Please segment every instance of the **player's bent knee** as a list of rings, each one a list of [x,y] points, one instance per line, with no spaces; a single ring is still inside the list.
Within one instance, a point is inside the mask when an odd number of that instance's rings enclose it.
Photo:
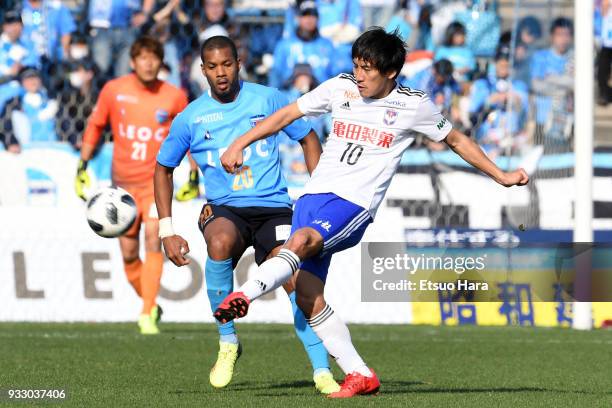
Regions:
[[[214,260],[218,261],[227,259],[231,257],[234,248],[236,244],[234,237],[229,234],[220,233],[214,235],[207,243],[208,256]]]
[[[290,250],[303,259],[312,256],[321,250],[323,243],[323,239],[317,231],[311,228],[301,228],[294,233],[285,244],[284,247]]]

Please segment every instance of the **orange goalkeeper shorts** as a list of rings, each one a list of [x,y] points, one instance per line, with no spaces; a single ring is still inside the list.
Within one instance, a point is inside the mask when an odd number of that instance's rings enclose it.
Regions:
[[[136,203],[137,209],[137,215],[133,225],[130,228],[123,236],[134,238],[138,238],[140,230],[141,224],[153,221],[158,221],[158,216],[154,198],[154,192],[152,187],[133,187],[121,186],[132,195]]]

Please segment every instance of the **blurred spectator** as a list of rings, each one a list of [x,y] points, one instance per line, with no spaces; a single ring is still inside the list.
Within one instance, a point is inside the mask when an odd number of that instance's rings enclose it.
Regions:
[[[531,81],[531,59],[536,50],[536,45],[542,36],[542,32],[541,25],[537,17],[531,16],[526,16],[519,21],[517,25],[517,30],[514,54],[514,78],[522,81],[528,85]],[[502,34],[497,52],[511,53],[511,48],[512,32],[509,31]],[[494,66],[489,67],[492,73],[495,69]]]
[[[79,150],[82,143],[82,135],[86,126],[86,121],[93,109],[97,100],[101,84],[94,82],[95,70],[93,62],[86,59],[80,59],[70,64],[69,68],[67,71],[68,83],[58,95],[59,108],[57,114],[56,130],[60,140],[69,142],[75,149]]]
[[[74,33],[71,38],[69,50],[69,56],[70,61],[74,61],[91,58],[91,53],[88,42],[86,36],[80,33]]]
[[[145,35],[150,35],[161,41],[164,47],[164,63],[169,69],[168,75],[165,80],[178,87],[181,87],[180,74],[180,65],[179,46],[176,40],[171,34],[171,30],[172,16],[175,16],[179,23],[183,25],[189,23],[189,17],[180,9],[180,0],[169,0],[164,6],[156,8],[156,10],[147,21],[143,24],[141,33]]]
[[[522,132],[525,126],[529,104],[528,95],[528,87],[523,81],[510,79],[510,70],[509,53],[499,53],[495,60],[495,72],[493,76],[479,79],[474,82],[471,89],[469,109],[470,116],[476,128],[476,138],[492,158],[501,152],[501,149],[509,147],[520,148],[525,142],[525,136]]]
[[[334,72],[352,72],[352,63],[351,50],[353,42],[361,33],[363,29],[363,17],[361,7],[358,0],[318,0],[317,7],[320,16],[318,25],[321,36],[331,40],[335,49],[336,53],[334,60]]]
[[[373,26],[385,27],[389,23],[397,8],[398,4],[398,0],[359,0],[362,8],[364,26],[366,29]]]
[[[6,102],[19,94],[20,90],[20,85],[17,76],[23,66],[39,66],[39,59],[37,54],[20,39],[23,27],[20,14],[16,11],[8,11],[3,15],[2,33],[0,37],[0,112]]]
[[[220,27],[227,33],[227,35],[235,41],[241,40],[240,26],[231,18],[226,7],[225,0],[202,0],[203,15],[196,15],[195,22],[197,29],[198,36],[200,44],[212,36],[218,35]],[[244,59],[244,51],[239,52],[239,58]],[[244,44],[237,44],[237,46]]]
[[[2,33],[0,37],[0,84],[3,84],[15,78],[23,66],[39,66],[39,59],[35,52],[25,44],[20,38],[23,30],[23,26],[20,14],[15,11],[8,11],[4,16],[2,26]]]
[[[298,63],[293,68],[293,73],[282,88],[286,89],[285,93],[290,103],[296,100],[301,96],[315,88],[319,85],[317,80],[310,65],[302,63]],[[327,124],[332,118],[328,115],[320,115],[322,116],[310,117],[310,119],[312,126],[322,143],[326,136],[326,130]],[[301,146],[296,141],[294,145]],[[303,153],[300,153],[301,156],[303,160]]]
[[[332,77],[334,73],[333,62],[336,56],[332,43],[327,39],[320,36],[317,27],[319,15],[314,1],[302,1],[298,7],[298,26],[294,35],[279,42],[274,50],[274,61],[269,81],[270,86],[280,88],[289,79],[295,65],[299,63],[305,63],[309,64],[316,79],[320,83]]]
[[[612,102],[612,89],[609,85],[610,76],[612,61],[612,6],[609,0],[603,0],[601,4],[601,24],[600,35],[601,47],[598,58],[598,66],[597,75],[599,92],[597,101],[600,105],[604,106],[611,102]]]
[[[454,21],[461,23],[464,27],[466,31],[466,44],[475,56],[490,58],[494,57],[498,45],[501,32],[501,22],[497,12],[496,0],[473,0],[467,2],[468,8],[454,15]]]
[[[551,25],[550,32],[551,48],[536,51],[533,56],[531,66],[531,88],[536,94],[536,123],[538,127],[536,131],[536,142],[541,143],[540,137],[549,131],[557,119],[570,116],[567,105],[567,96],[573,89],[574,84],[573,71],[573,54],[571,50],[573,39],[573,24],[569,19],[561,17],[554,20]],[[557,106],[552,106],[554,101]]]
[[[419,0],[415,3],[419,5],[416,21],[417,21],[416,25],[418,28],[418,35],[414,44],[414,49],[419,50],[424,50],[433,51],[435,47],[434,46],[432,31],[432,25],[431,16],[433,12],[433,6],[426,1]],[[425,3],[421,5],[420,3]],[[410,18],[414,18],[414,16]]]
[[[460,83],[464,83],[470,80],[470,75],[476,68],[476,60],[473,53],[470,48],[465,45],[466,35],[465,27],[460,22],[453,22],[447,27],[442,45],[438,47],[435,53],[434,60],[448,59],[454,67],[454,77]]]
[[[69,47],[71,35],[76,30],[76,24],[68,8],[63,5],[60,1],[50,0],[23,0],[22,19],[24,26],[22,38],[28,46],[35,50],[43,60],[44,65],[48,65],[46,61],[50,63],[63,60],[69,55]],[[43,66],[43,72],[47,73],[49,69]]]
[[[333,62],[334,66],[332,69],[335,72],[351,72],[352,68],[351,47],[353,42],[362,31],[363,23],[363,17],[361,7],[358,0],[298,0],[297,3],[298,8],[288,8],[285,16],[285,23],[283,37],[288,38],[292,36],[295,31],[297,10],[302,3],[307,3],[309,8],[316,8],[319,16],[318,24],[319,32],[321,36],[330,40],[334,46],[335,54]]]
[[[248,54],[246,50],[246,43],[240,26],[229,14],[224,0],[202,0],[202,13],[198,11],[192,21],[195,26],[195,37],[192,42],[192,49],[195,51],[185,57],[185,65],[190,66],[189,75],[189,90],[191,95],[196,97],[209,88],[209,85],[202,73],[201,68],[201,61],[199,53],[200,45],[209,38],[220,35],[230,37],[236,45],[241,65],[240,76],[245,77]]]
[[[438,60],[431,66],[419,72],[411,78],[404,80],[401,84],[405,86],[423,91],[427,93],[434,104],[446,115],[452,118],[458,115],[452,112],[453,103],[461,94],[461,88],[453,76],[453,65],[449,60],[445,59]]]
[[[92,53],[94,61],[103,74],[113,76],[120,76],[129,73],[130,67],[129,49],[136,36],[139,29],[145,22],[154,5],[154,0],[143,0],[142,5],[140,0],[127,0],[123,1],[109,0],[90,0],[88,11],[88,20],[91,28],[90,33],[92,44]]]
[[[0,122],[4,123],[5,138],[9,140],[18,140],[20,145],[25,145],[31,142],[48,141],[56,141],[55,126],[55,115],[57,111],[57,102],[48,98],[47,93],[43,86],[40,71],[33,67],[25,67],[20,71],[21,93],[6,103],[0,116]]]
[[[533,46],[542,36],[542,31],[541,24],[537,17],[533,16],[526,16],[521,19],[517,24],[518,42],[524,44],[528,46]]]
[[[309,176],[308,170],[305,163],[303,151],[300,144],[290,138],[282,131],[279,135],[279,148],[283,172],[290,186],[294,184],[302,186],[308,180]],[[293,71],[284,88],[288,90],[284,92],[287,97],[289,103],[293,102],[301,96],[315,88],[318,84],[311,68],[308,64],[298,63],[293,67]],[[327,121],[331,120],[329,114],[315,117],[309,117],[313,129],[317,134],[323,143]]]
[[[409,42],[413,30],[417,25],[417,21],[412,19],[408,8],[403,4],[398,10],[396,14],[391,17],[384,26],[387,32],[393,32],[397,30],[400,37],[407,43]],[[366,14],[364,6],[364,20]],[[365,27],[371,26],[366,23]]]

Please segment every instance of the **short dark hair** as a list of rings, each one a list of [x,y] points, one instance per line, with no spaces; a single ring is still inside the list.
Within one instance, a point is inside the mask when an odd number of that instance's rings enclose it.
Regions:
[[[558,17],[551,23],[550,32],[550,34],[553,34],[556,29],[561,28],[567,28],[572,34],[573,36],[573,22],[569,19],[565,17]]]
[[[141,36],[135,40],[130,49],[130,57],[133,59],[137,57],[143,50],[149,51],[156,55],[162,62],[164,58],[164,50],[163,46],[160,41],[150,36]]]
[[[452,41],[454,36],[457,34],[461,34],[466,35],[466,29],[464,25],[459,22],[455,21],[448,25],[445,31],[443,43],[444,46],[451,46],[453,45]]]
[[[229,48],[231,51],[233,56],[236,61],[238,60],[238,52],[235,44],[229,37],[223,36],[214,36],[207,39],[202,45],[200,50],[200,54],[202,62],[204,62],[204,52],[208,50]]]
[[[433,67],[438,75],[442,76],[446,80],[450,80],[452,77],[454,69],[453,65],[451,61],[447,59],[440,59],[433,64]]]
[[[400,72],[404,64],[406,55],[406,47],[404,42],[399,35],[398,29],[388,34],[382,27],[372,27],[359,36],[352,46],[352,59],[360,59],[373,65],[380,73],[385,74],[395,71],[397,76]]]

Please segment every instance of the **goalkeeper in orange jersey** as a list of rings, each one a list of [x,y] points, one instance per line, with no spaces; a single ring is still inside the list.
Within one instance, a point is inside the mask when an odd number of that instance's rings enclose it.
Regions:
[[[155,300],[159,291],[163,263],[160,240],[158,236],[159,223],[154,200],[153,178],[156,162],[156,157],[162,142],[167,137],[172,119],[187,106],[188,100],[183,91],[168,83],[157,79],[164,57],[163,45],[157,40],[149,37],[141,37],[134,42],[130,50],[132,73],[109,81],[102,89],[96,106],[90,117],[84,134],[75,187],[78,196],[86,200],[84,190],[90,183],[86,168],[104,129],[109,121],[112,128],[114,143],[112,163],[112,183],[128,191],[135,199],[139,211],[133,226],[119,240],[125,270],[128,280],[143,301],[142,309],[138,323],[142,334],[159,334],[157,323],[162,312]],[[145,258],[143,263],[139,256],[140,245],[139,234],[142,223],[145,231]],[[192,167],[192,177],[196,170],[195,163]],[[192,180],[188,189],[193,190],[194,184]]]

